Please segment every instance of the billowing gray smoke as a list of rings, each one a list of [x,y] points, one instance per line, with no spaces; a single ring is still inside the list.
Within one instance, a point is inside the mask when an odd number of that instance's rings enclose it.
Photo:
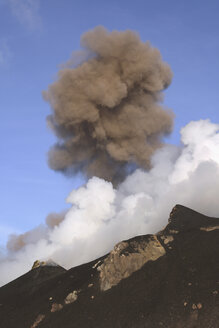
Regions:
[[[181,129],[181,147],[166,145],[160,148],[162,136],[170,131],[172,124],[172,114],[166,111],[159,105],[162,90],[170,83],[171,75],[169,67],[162,62],[158,51],[141,42],[136,34],[130,31],[109,33],[104,28],[98,28],[83,35],[81,43],[84,49],[80,54],[79,65],[73,65],[73,59],[59,73],[59,78],[44,95],[54,108],[48,122],[61,141],[50,151],[50,166],[56,170],[73,172],[81,169],[87,176],[95,175],[100,177],[92,177],[87,183],[68,195],[67,201],[71,206],[66,212],[49,214],[44,223],[24,233],[10,236],[7,245],[7,251],[0,253],[0,286],[29,270],[35,260],[45,260],[52,259],[64,267],[69,268],[95,259],[109,252],[117,242],[139,235],[155,233],[166,225],[171,209],[178,203],[212,216],[219,216],[219,124],[210,123],[209,119],[191,122]],[[141,167],[131,173],[116,188],[107,179],[115,183],[124,178],[129,162]]]
[[[50,102],[53,111],[48,120],[50,126],[60,141],[49,151],[49,164],[52,169],[62,171],[66,173],[74,173],[80,170],[88,177],[97,176],[116,183],[125,177],[130,162],[143,168],[149,168],[151,155],[161,146],[162,137],[171,131],[173,115],[170,111],[165,111],[160,104],[162,97],[161,93],[171,82],[172,74],[168,65],[162,61],[159,51],[151,47],[149,43],[142,43],[137,34],[129,30],[122,32],[114,31],[109,33],[104,27],[98,27],[86,33],[81,37],[81,44],[83,56],[79,65],[75,66],[73,60],[68,62],[67,66],[59,71],[57,81],[50,85],[48,91],[44,92],[45,99]]]

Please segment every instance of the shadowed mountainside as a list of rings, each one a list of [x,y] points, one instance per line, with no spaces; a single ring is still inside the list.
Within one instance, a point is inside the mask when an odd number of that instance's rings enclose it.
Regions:
[[[139,236],[117,244],[111,252],[105,256],[92,262],[67,270],[58,266],[40,265],[0,289],[0,309],[1,327],[8,328],[49,328],[96,327],[121,328],[125,327],[138,328],[142,327],[155,328],[189,328],[193,327],[208,328],[217,328],[219,320],[219,219],[205,216],[183,206],[177,204],[171,212],[168,224],[165,229],[154,235]]]

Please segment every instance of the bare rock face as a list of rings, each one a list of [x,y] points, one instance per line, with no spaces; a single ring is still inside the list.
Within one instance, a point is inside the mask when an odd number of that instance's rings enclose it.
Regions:
[[[65,304],[70,304],[76,301],[77,300],[79,291],[75,290],[73,292],[69,293],[65,299]]]
[[[140,269],[143,265],[149,261],[155,261],[166,253],[164,248],[159,241],[156,236],[152,235],[146,236],[140,236],[132,239],[128,241],[124,241],[117,244],[114,248],[112,252],[107,256],[102,265],[98,266],[98,271],[100,271],[100,288],[104,291],[119,283],[122,279],[127,278],[134,272]]]
[[[45,317],[45,315],[41,314],[39,314],[31,327],[32,328],[36,328]]]
[[[55,265],[40,262],[36,262],[32,270],[19,278],[0,288],[0,326],[6,328],[85,328],[89,327],[104,328],[219,328],[219,219],[205,216],[181,205],[176,205],[171,212],[167,226],[155,235],[140,236],[118,243],[110,253],[89,263],[67,270]]]
[[[55,312],[59,311],[63,309],[63,305],[61,304],[53,303],[51,308],[51,312]]]
[[[59,265],[52,260],[50,259],[51,260],[43,261],[37,260],[34,262],[32,267],[31,270],[41,267],[57,267],[62,268]]]

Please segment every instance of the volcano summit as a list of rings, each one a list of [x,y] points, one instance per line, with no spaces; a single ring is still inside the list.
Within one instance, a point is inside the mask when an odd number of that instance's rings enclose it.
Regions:
[[[49,264],[38,265],[26,274],[4,286],[0,290],[0,314],[2,328],[50,328],[95,327],[136,328],[145,327],[156,328],[160,327],[171,328],[186,328],[190,327],[209,328],[218,328],[219,316],[218,310],[219,302],[219,243],[219,219],[207,217],[181,205],[176,205],[170,214],[169,222],[166,228],[154,235],[148,235],[140,236],[118,243],[110,253],[92,262],[66,270],[53,263]]]

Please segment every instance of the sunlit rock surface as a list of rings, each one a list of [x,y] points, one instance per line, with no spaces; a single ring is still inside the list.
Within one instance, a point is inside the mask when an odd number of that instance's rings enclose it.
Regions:
[[[119,242],[110,253],[103,257],[92,262],[67,270],[55,264],[51,265],[37,261],[28,273],[0,288],[0,309],[1,327],[8,328],[61,328],[80,327],[135,328],[140,327],[157,328],[161,327],[170,328],[218,328],[219,317],[219,219],[207,217],[180,205],[176,205],[171,212],[168,224],[165,229],[154,235],[138,236],[129,240]]]

